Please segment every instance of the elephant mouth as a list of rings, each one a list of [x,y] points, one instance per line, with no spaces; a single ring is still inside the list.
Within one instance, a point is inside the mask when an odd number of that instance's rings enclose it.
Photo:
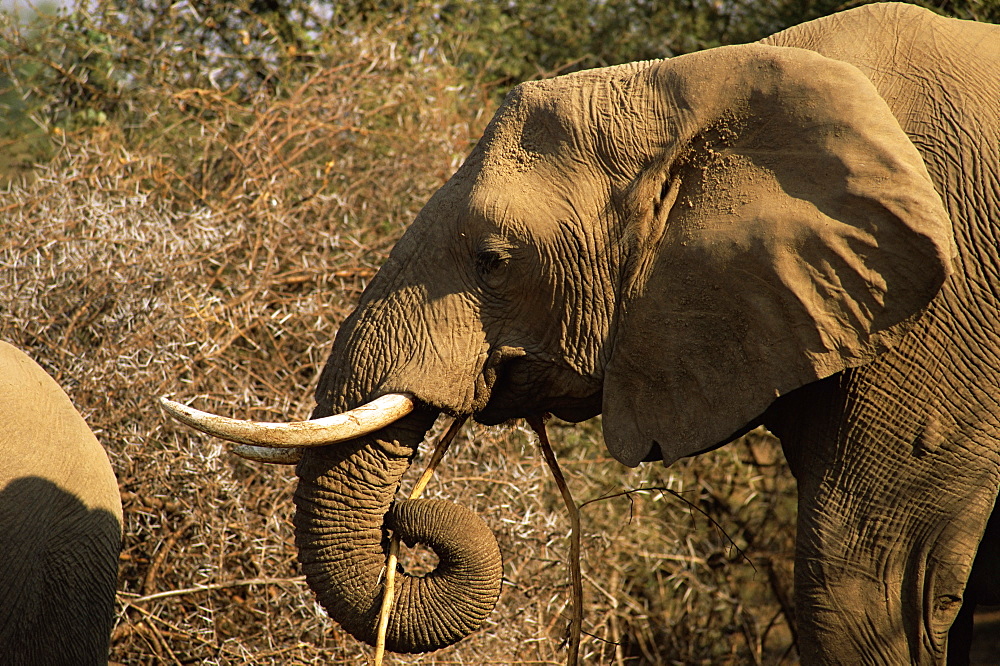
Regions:
[[[480,378],[482,390],[477,386],[477,404],[483,405],[472,414],[476,421],[485,425],[498,425],[518,419],[548,413],[570,422],[579,422],[592,418],[601,412],[602,394],[600,386],[570,371],[542,354],[533,354],[521,348],[503,347],[493,351]]]

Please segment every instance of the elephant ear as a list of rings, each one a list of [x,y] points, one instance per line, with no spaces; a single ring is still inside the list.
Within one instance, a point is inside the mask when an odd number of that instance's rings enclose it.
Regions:
[[[648,128],[650,115],[660,119],[662,134],[650,140],[662,150],[650,154],[623,198],[628,258],[604,386],[604,434],[609,451],[624,464],[635,465],[659,448],[665,464],[722,443],[754,420],[778,397],[810,382],[865,363],[893,346],[934,296],[949,273],[954,247],[950,221],[918,153],[868,79],[852,66],[801,49],[748,45],[721,48],[656,63],[643,73],[641,101],[640,123]]]

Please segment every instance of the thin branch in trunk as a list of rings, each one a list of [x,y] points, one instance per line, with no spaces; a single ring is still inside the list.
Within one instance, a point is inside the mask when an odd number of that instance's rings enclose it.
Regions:
[[[391,540],[388,558],[386,565],[386,578],[378,625],[373,666],[381,666],[384,657],[386,636],[389,618],[395,595],[394,586],[400,539],[398,534],[394,534]],[[468,417],[462,416],[454,419],[448,430],[437,443],[427,467],[409,495],[409,499],[417,499],[425,489],[448,448]]]
[[[568,646],[567,666],[577,666],[579,659],[579,650],[583,616],[582,576],[580,562],[581,542],[581,527],[579,510],[569,490],[548,439],[543,417],[531,417],[527,421],[538,437],[539,444],[569,513],[571,526],[570,537],[570,570],[573,600],[573,605]]]

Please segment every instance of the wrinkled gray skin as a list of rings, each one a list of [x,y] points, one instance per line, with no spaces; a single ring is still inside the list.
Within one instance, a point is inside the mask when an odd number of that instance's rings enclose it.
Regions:
[[[341,449],[309,451],[299,466],[296,527],[303,570],[330,614],[357,636],[370,640],[391,504],[399,479],[436,413],[471,414],[487,425],[547,411],[574,422],[602,413],[608,451],[625,465],[697,454],[762,423],[779,436],[800,486],[795,599],[803,664],[943,663],[951,626],[965,600],[988,600],[966,584],[1000,484],[1000,269],[997,256],[1000,201],[1000,28],[941,18],[905,4],[864,6],[791,29],[755,45],[727,47],[664,61],[602,69],[519,86],[507,98],[466,163],[421,211],[338,334],[318,389],[315,417],[338,412],[388,392],[410,391],[424,407],[392,427]],[[479,624],[491,605],[496,561],[473,553],[471,561],[494,562],[488,575],[459,567],[464,583],[425,594],[417,578],[398,611],[428,636],[404,626],[390,635],[390,648],[416,652],[453,642]],[[954,654],[967,651],[956,631]]]
[[[13,666],[91,666],[108,663],[109,640],[113,619],[122,523],[122,510],[117,483],[107,455],[65,393],[34,361],[14,347],[0,340],[0,563],[0,662]]]

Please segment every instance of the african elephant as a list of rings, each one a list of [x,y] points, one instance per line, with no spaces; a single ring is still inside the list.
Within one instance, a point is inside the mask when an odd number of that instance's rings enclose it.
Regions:
[[[1000,27],[944,18],[904,3],[865,6],[791,28],[755,44],[723,47],[666,60],[603,68],[520,85],[508,95],[467,160],[421,211],[340,329],[317,388],[314,421],[285,426],[232,421],[172,406],[189,423],[246,445],[239,451],[262,460],[298,461],[296,537],[302,568],[328,613],[363,640],[370,640],[385,546],[384,527],[399,527],[392,492],[437,413],[470,414],[485,425],[548,412],[574,423],[601,414],[609,453],[628,467],[661,458],[664,464],[723,445],[760,424],[779,436],[799,487],[795,595],[803,664],[941,663],[1000,481]],[[402,622],[389,637],[392,649],[419,652],[457,639],[489,612],[495,587],[461,584],[465,597],[435,587],[401,600]],[[379,412],[375,397],[397,409],[359,427],[360,415]],[[413,584],[430,588],[450,573],[443,569]],[[435,611],[460,607],[463,622]]]
[[[78,666],[108,663],[109,640],[113,621],[123,514],[117,482],[105,451],[61,388],[38,364],[10,344],[0,341],[0,552],[4,572],[0,578],[0,652],[3,663],[13,666]]]

